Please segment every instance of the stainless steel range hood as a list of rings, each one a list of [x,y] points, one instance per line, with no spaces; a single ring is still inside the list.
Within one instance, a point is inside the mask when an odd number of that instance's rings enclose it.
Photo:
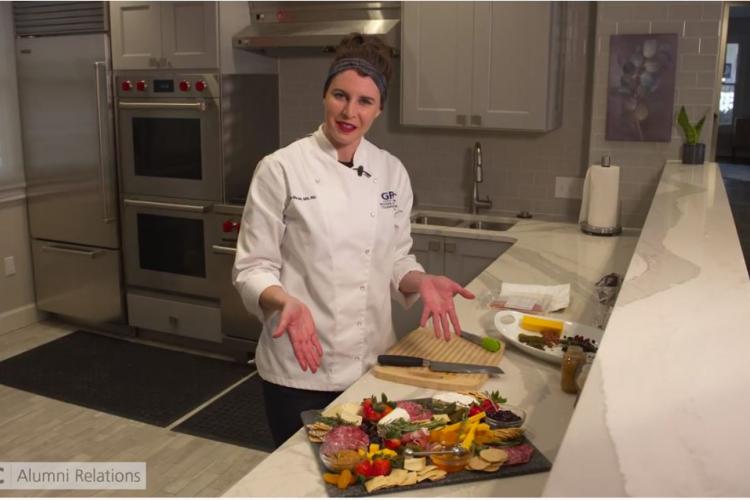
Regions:
[[[378,36],[387,44],[397,50],[400,45],[400,2],[341,2],[329,1],[293,2],[248,2],[252,24],[233,37],[233,44],[235,48],[275,55],[330,52],[345,35],[355,32]]]

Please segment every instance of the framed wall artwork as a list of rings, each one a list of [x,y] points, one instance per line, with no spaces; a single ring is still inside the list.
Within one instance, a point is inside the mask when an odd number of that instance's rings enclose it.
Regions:
[[[608,94],[605,139],[615,141],[635,141],[670,142],[674,121],[673,112],[678,35],[674,34],[638,34],[636,35],[612,35],[610,39],[610,48]]]

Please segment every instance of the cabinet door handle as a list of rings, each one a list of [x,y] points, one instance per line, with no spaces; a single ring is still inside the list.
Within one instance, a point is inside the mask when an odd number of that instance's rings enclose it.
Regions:
[[[445,252],[448,253],[455,253],[457,248],[456,245],[456,243],[445,243]]]
[[[481,115],[471,115],[471,124],[477,126],[481,126],[482,124],[482,119]]]
[[[176,317],[172,315],[170,315],[169,314],[168,319],[170,326],[174,327],[178,326],[179,322],[179,318]]]
[[[149,66],[157,67],[157,68],[159,67],[159,63],[157,59],[155,57],[151,57],[150,59],[149,57]]]
[[[456,121],[458,125],[466,125],[467,121],[467,116],[463,114],[460,114],[456,116]]]
[[[441,249],[441,242],[439,241],[431,241],[428,243],[428,247],[429,251],[440,251]]]

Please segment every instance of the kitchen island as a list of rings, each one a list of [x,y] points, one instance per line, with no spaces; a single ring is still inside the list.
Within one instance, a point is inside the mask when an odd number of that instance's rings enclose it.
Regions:
[[[558,368],[509,348],[501,363],[505,374],[486,383],[486,389],[498,389],[511,403],[528,409],[528,437],[554,464],[550,473],[409,491],[407,496],[748,496],[750,489],[743,466],[750,457],[750,404],[744,395],[750,374],[747,362],[750,340],[744,327],[750,320],[750,283],[718,165],[696,166],[667,162],[641,235],[629,230],[614,239],[582,235],[575,225],[523,221],[505,234],[517,242],[468,286],[479,294],[499,280],[541,283],[571,282],[571,305],[560,317],[594,324],[600,309],[593,295],[593,284],[602,274],[627,270],[626,279],[606,330],[605,336],[577,405],[574,397],[560,392]],[[229,496],[326,496],[315,455],[301,430],[225,494]],[[394,399],[430,396],[434,391],[381,381],[367,373],[344,393],[339,401],[354,401],[384,391]],[[457,307],[463,328],[470,331],[489,330],[488,315],[471,302],[457,299]]]
[[[594,295],[594,283],[609,272],[625,273],[638,240],[639,230],[626,230],[618,237],[599,237],[582,234],[576,224],[519,220],[515,226],[503,233],[457,228],[443,228],[413,225],[413,231],[438,235],[506,240],[513,239],[515,244],[467,286],[477,296],[505,281],[517,283],[550,284],[571,283],[570,307],[554,316],[595,325],[601,318],[604,310]],[[501,364],[505,374],[489,381],[483,389],[498,390],[512,404],[525,408],[528,412],[526,424],[528,437],[547,458],[554,461],[574,409],[575,397],[560,391],[560,368],[508,347]],[[320,497],[326,495],[317,459],[304,431],[300,430],[227,492],[223,496],[267,496]],[[407,496],[474,496],[481,497],[504,496],[541,496],[548,474],[544,473],[497,480],[490,480],[409,491]],[[438,391],[379,380],[368,372],[342,394],[335,404],[348,401],[357,402],[370,395],[384,392],[393,400],[429,397]],[[464,330],[480,333],[493,331],[494,312],[482,308],[478,302],[456,298],[456,308]]]

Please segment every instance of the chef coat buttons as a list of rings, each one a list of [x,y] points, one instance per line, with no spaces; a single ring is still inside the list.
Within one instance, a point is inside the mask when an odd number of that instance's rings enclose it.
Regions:
[[[316,183],[320,183],[320,179],[318,178],[316,178],[315,181]]]
[[[363,324],[363,322],[362,321],[358,321],[357,323],[358,324],[356,325],[361,327]]]
[[[371,254],[370,253],[370,249],[367,249],[363,252],[367,255]]]
[[[376,214],[374,213],[376,212],[370,212],[370,216],[374,218]]]
[[[360,288],[361,291],[365,291],[366,287],[365,285],[361,285]]]

